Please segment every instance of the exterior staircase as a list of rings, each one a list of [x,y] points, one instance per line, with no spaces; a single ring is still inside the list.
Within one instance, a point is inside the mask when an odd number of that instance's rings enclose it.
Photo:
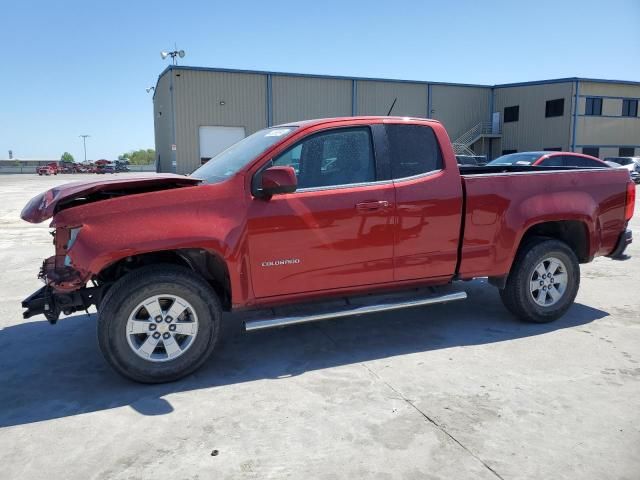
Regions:
[[[477,155],[471,148],[472,145],[482,138],[500,138],[501,134],[499,126],[495,129],[491,122],[480,122],[467,131],[465,132],[452,142],[455,154],[460,155]]]

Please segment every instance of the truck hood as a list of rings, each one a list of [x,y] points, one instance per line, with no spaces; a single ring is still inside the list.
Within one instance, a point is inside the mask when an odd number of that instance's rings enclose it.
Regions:
[[[30,200],[21,212],[21,218],[31,223],[39,223],[51,217],[56,213],[66,208],[81,204],[122,196],[196,185],[200,183],[200,179],[171,174],[156,174],[147,176],[117,178],[105,180],[99,180],[84,182],[72,182],[55,187],[40,194]]]

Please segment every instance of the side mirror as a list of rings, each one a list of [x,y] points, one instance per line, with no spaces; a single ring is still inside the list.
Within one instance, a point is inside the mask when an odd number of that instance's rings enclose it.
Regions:
[[[296,191],[297,187],[297,179],[295,171],[292,166],[274,166],[262,171],[260,193],[264,197],[270,197],[277,194],[292,193]]]

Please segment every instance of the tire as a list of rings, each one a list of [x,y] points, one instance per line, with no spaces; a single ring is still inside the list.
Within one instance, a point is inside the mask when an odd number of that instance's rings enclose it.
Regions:
[[[567,244],[558,240],[536,237],[526,243],[520,248],[507,280],[505,288],[499,291],[502,301],[506,308],[513,314],[524,321],[538,323],[546,323],[556,320],[566,313],[573,303],[578,292],[580,280],[580,269],[578,260],[575,254]],[[552,270],[551,277],[542,277]],[[561,279],[566,281],[562,289]],[[538,291],[532,291],[537,285]]]
[[[118,373],[132,380],[143,383],[161,383],[175,381],[197,370],[213,352],[218,339],[222,314],[222,309],[217,295],[204,279],[186,268],[168,264],[140,268],[124,276],[111,287],[100,304],[98,315],[98,339],[100,348],[106,360]],[[176,327],[190,330],[184,335],[167,330]],[[181,313],[173,320],[170,315],[174,305]],[[154,309],[161,314],[154,317],[151,313]],[[144,332],[138,333],[137,328],[145,328]],[[160,335],[157,341],[153,335]]]

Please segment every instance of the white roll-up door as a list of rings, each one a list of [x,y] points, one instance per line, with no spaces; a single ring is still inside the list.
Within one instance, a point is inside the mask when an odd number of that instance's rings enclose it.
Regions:
[[[238,141],[245,138],[245,131],[244,127],[208,126],[200,126],[199,129],[200,156],[202,164]]]

